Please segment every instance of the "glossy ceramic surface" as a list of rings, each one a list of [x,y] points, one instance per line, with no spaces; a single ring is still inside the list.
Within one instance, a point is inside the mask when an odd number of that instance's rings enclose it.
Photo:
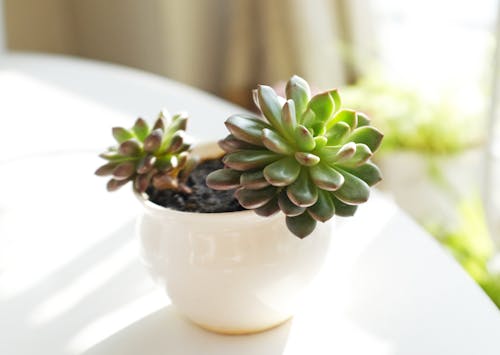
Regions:
[[[258,216],[252,211],[209,214],[182,212],[167,209],[143,199],[144,213],[138,223],[138,232],[141,241],[144,261],[155,279],[164,286],[172,302],[194,322],[208,329],[226,333],[251,333],[272,327],[291,317],[301,294],[320,269],[325,259],[330,241],[330,223],[319,224],[313,234],[301,240],[289,232],[282,213],[266,218]],[[203,146],[202,151],[209,154],[214,152],[210,146]]]

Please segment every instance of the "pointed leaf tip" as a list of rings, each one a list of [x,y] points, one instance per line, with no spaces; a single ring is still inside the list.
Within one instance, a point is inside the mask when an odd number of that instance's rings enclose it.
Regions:
[[[300,215],[293,217],[286,217],[286,224],[289,230],[296,236],[302,239],[306,237],[311,234],[314,230],[316,226],[316,221],[307,213],[305,212]]]
[[[325,92],[316,95],[311,99],[309,103],[309,107],[315,114],[315,118],[321,122],[325,122],[330,118],[333,113],[335,108],[335,104],[333,99],[329,93],[330,92]]]
[[[294,74],[287,83],[286,88],[286,95],[289,100],[293,100],[295,112],[298,117],[302,116],[305,111],[311,95],[310,88],[307,82],[302,78]]]
[[[379,130],[371,126],[363,126],[354,130],[349,138],[350,141],[357,143],[362,143],[368,146],[373,153],[376,152],[380,145],[384,136]]]
[[[134,138],[134,136],[131,132],[126,129],[122,127],[113,127],[112,130],[112,134],[116,141],[121,144],[122,143],[130,139]]]
[[[299,124],[295,130],[295,142],[299,150],[304,152],[308,152],[312,151],[315,147],[316,143],[313,136],[309,130],[304,126]]]
[[[309,177],[308,173],[306,168],[302,168],[301,172],[298,178],[290,185],[285,189],[289,198],[295,205],[302,207],[308,207],[312,205],[317,201],[318,195],[317,187],[313,183]]]
[[[314,154],[305,152],[296,152],[295,154],[295,158],[297,162],[304,166],[311,167],[317,165],[320,161],[320,157]]]
[[[270,126],[262,120],[256,117],[242,114],[233,115],[227,119],[225,123],[226,127],[230,132],[233,136],[240,140],[250,144],[259,146],[263,146],[262,139],[262,130],[266,128],[270,128]]]
[[[132,130],[137,138],[140,140],[138,141],[144,141],[144,140],[149,133],[149,127],[146,121],[143,119],[139,117],[135,122],[133,127]]]
[[[261,110],[263,114],[270,123],[274,128],[280,131],[282,130],[281,123],[281,114],[282,106],[279,98],[275,91],[271,87],[264,85],[259,85],[257,91],[258,89],[258,97]]]

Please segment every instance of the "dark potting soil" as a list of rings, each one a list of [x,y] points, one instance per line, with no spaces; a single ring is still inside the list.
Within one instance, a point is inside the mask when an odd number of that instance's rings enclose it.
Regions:
[[[244,209],[234,197],[234,190],[222,191],[210,189],[205,182],[206,176],[212,171],[223,168],[222,162],[218,159],[202,161],[191,173],[189,178],[187,184],[192,190],[191,194],[169,190],[157,190],[150,186],[146,191],[149,200],[159,205],[181,211],[190,212],[213,213],[240,211]]]

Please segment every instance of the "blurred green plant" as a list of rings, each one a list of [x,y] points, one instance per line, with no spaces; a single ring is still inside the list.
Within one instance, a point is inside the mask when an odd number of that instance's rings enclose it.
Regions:
[[[428,169],[425,173],[441,188],[444,194],[450,194],[457,198],[461,195],[450,186],[444,175],[443,166],[435,159],[439,156],[456,154],[481,144],[483,127],[480,123],[481,110],[471,111],[462,109],[466,105],[448,92],[448,96],[441,94],[441,98],[431,97],[412,87],[387,80],[387,75],[372,74],[362,78],[359,82],[343,91],[343,100],[347,105],[351,105],[373,117],[373,123],[383,131],[385,136],[380,148],[380,156],[395,151],[412,151],[420,153],[428,161]],[[459,200],[456,209],[461,223],[453,231],[442,225],[428,225],[424,220],[421,224],[443,245],[447,248],[468,273],[500,308],[500,272],[491,269],[490,265],[496,251],[489,234],[481,200],[478,195]]]
[[[475,115],[460,109],[462,105],[455,99],[451,97],[442,97],[437,100],[426,97],[417,90],[404,85],[389,81],[377,75],[369,75],[354,85],[345,89],[343,95],[344,104],[355,107],[373,117],[373,121],[385,134],[384,141],[381,146],[381,152],[388,152],[398,150],[410,150],[433,154],[453,154],[480,143],[480,125],[470,123],[478,121],[479,113]]]
[[[500,270],[492,270],[491,265],[492,258],[494,257],[495,249],[489,234],[481,200],[477,194],[462,201],[457,207],[459,214],[461,223],[455,230],[445,230],[440,226],[434,225],[430,226],[426,226],[427,230],[439,240],[453,255],[468,273],[481,287],[488,295],[496,305],[500,308]]]

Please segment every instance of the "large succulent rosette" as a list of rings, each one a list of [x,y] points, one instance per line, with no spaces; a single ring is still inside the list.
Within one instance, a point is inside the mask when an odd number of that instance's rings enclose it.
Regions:
[[[381,180],[381,172],[369,159],[379,147],[383,137],[382,133],[370,125],[370,120],[365,114],[341,107],[341,100],[337,90],[330,90],[311,97],[310,88],[305,80],[295,75],[286,84],[286,99],[278,96],[271,87],[261,85],[254,92],[254,101],[262,113],[263,118],[245,114],[232,115],[225,123],[230,134],[218,143],[226,153],[223,159],[225,167],[210,174],[207,178],[207,184],[214,189],[237,189],[235,195],[241,205],[263,216],[269,216],[280,211],[286,215],[286,222],[290,231],[302,239],[314,230],[317,221],[324,222],[335,216],[353,216],[359,204],[368,201],[371,186]]]

